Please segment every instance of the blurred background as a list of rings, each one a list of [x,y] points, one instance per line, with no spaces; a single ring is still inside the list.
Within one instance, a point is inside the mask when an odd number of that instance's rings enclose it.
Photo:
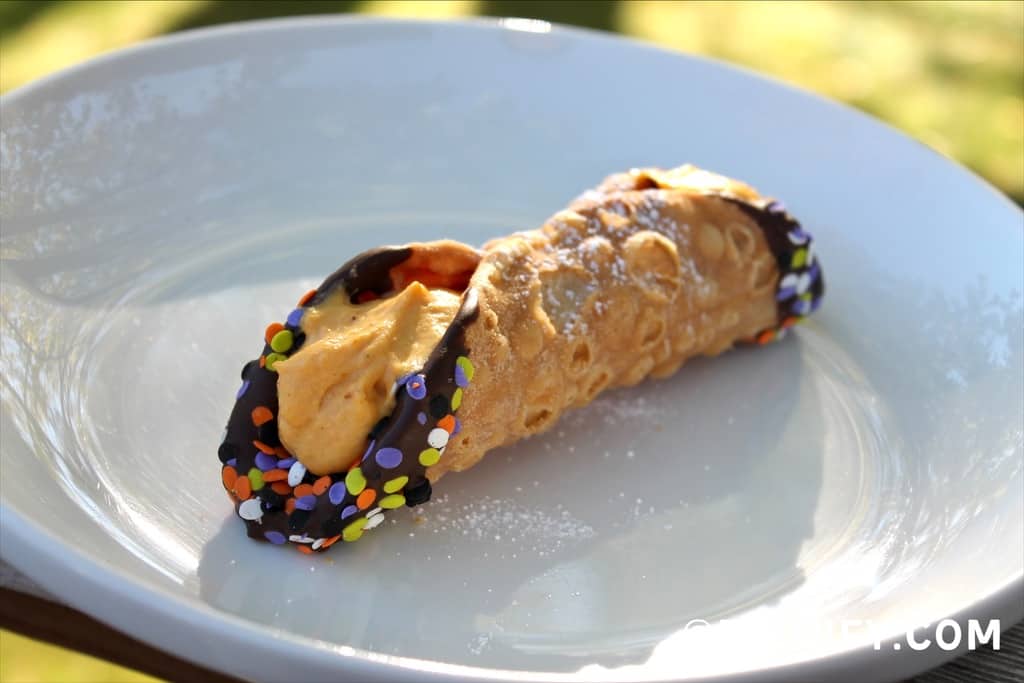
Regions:
[[[644,2],[640,0],[547,2],[525,0],[399,1],[379,0],[290,1],[184,0],[141,2],[96,2],[57,0],[0,0],[0,92],[7,92],[30,81],[112,49],[171,32],[236,21],[308,14],[354,13],[433,18],[477,16],[513,16],[534,18],[624,34],[668,47],[732,62],[845,102],[886,121],[977,172],[1019,204],[1024,205],[1024,2],[943,1],[939,2]],[[154,680],[139,674],[0,631],[0,682],[45,681],[117,682]]]

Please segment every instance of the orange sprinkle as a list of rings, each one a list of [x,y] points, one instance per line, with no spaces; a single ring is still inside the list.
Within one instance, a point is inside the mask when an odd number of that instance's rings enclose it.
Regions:
[[[332,537],[328,539],[322,544],[321,548],[327,548],[334,544],[340,539],[341,539],[341,535],[337,535]]]
[[[233,489],[240,500],[244,501],[250,498],[251,494],[251,486],[249,478],[245,476],[241,476],[236,478]]]
[[[261,355],[259,359],[259,367],[264,368],[265,366],[266,360],[265,356]]]
[[[308,484],[300,484],[294,488],[294,497],[300,498],[307,495],[311,495],[314,493],[314,489],[312,485]]]
[[[284,325],[278,322],[269,324],[265,331],[265,340],[268,345],[276,334],[284,329]]]
[[[769,343],[774,338],[775,334],[773,330],[767,330],[759,334],[756,338],[757,343],[763,345]]]
[[[257,449],[266,453],[273,453],[273,448],[262,442],[258,440],[253,440],[252,443]]]
[[[287,514],[291,514],[295,510],[296,502],[295,498],[289,498],[286,502],[285,506],[285,510]]]
[[[292,487],[288,485],[286,481],[274,481],[271,486],[271,489],[275,492],[281,495],[290,495],[292,492]]]
[[[287,458],[292,456],[283,446],[278,446],[273,449],[273,453],[279,458]]]
[[[281,469],[273,469],[263,473],[263,478],[264,482],[275,482],[282,481],[287,479],[288,471]]]
[[[375,292],[368,290],[366,290],[359,293],[356,297],[357,303],[365,303],[379,298]]]
[[[251,416],[254,425],[258,427],[274,419],[274,417],[270,409],[265,406],[258,406],[252,410]]]
[[[376,492],[372,489],[367,488],[357,497],[356,502],[357,507],[361,510],[367,509],[376,499]]]
[[[308,545],[302,544],[298,544],[297,547],[299,551],[305,554],[313,554],[314,552]]]
[[[788,328],[799,322],[799,318],[795,316],[788,316],[781,324],[781,328]]]
[[[317,289],[311,289],[298,300],[297,306],[302,307],[306,305],[313,297],[317,293]]]
[[[328,490],[332,483],[330,476],[326,476],[321,477],[312,485],[313,493],[318,496],[323,494]]]
[[[455,419],[453,415],[450,414],[445,416],[445,417],[438,421],[437,426],[445,430],[450,434],[454,431],[455,427]]]
[[[226,490],[232,490],[238,475],[236,470],[230,466],[225,466],[222,470],[222,481]]]

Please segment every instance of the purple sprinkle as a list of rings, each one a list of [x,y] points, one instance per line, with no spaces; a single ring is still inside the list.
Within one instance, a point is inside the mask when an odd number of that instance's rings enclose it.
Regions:
[[[335,482],[330,488],[328,493],[329,499],[332,505],[339,505],[343,500],[346,494],[346,488],[344,482]]]
[[[293,327],[298,327],[304,314],[304,308],[296,308],[287,316],[286,323]]]
[[[407,373],[402,375],[396,380],[396,384],[400,386],[405,384],[408,380],[415,376],[415,373]]]
[[[810,277],[810,282],[814,282],[818,278],[820,270],[816,260],[808,272]]]
[[[427,418],[426,414],[422,411],[418,413],[417,418],[418,421],[420,425],[426,424]]]
[[[811,301],[810,313],[816,311],[820,305],[823,299],[820,297]]]
[[[290,457],[282,459],[277,462],[276,467],[282,469],[289,469],[296,462],[295,458]]]
[[[404,458],[402,452],[398,449],[390,447],[380,449],[377,453],[375,457],[377,464],[386,469],[392,469],[399,466]]]
[[[316,504],[316,496],[311,494],[300,497],[296,499],[295,506],[297,509],[308,510],[312,510]]]
[[[785,206],[782,202],[776,201],[771,201],[765,209],[770,213],[784,213],[786,210]]]
[[[796,291],[795,287],[787,287],[779,290],[776,295],[776,301],[783,301],[792,297],[796,295]]]
[[[247,391],[250,386],[250,380],[243,380],[241,385],[236,394],[236,400],[240,399]]]
[[[258,451],[255,457],[255,464],[260,470],[265,472],[274,469],[278,467],[278,462],[275,456],[262,451]]]
[[[237,458],[232,458],[228,460],[226,464],[230,466],[235,467],[237,466]]]
[[[366,450],[365,451],[361,459],[364,462],[370,455],[374,448],[375,444],[375,440],[371,439]]]
[[[795,314],[800,315],[806,315],[810,312],[811,308],[811,302],[803,299],[799,299],[794,302],[792,306],[792,310]]]
[[[357,513],[359,509],[354,505],[350,505],[343,509],[341,515],[341,519],[345,519]]]
[[[282,533],[275,531],[266,531],[264,535],[266,539],[270,542],[274,544],[284,544],[286,541],[286,537]]]
[[[456,365],[455,370],[454,376],[456,385],[461,388],[467,387],[469,383],[464,370],[461,365]]]
[[[452,433],[452,436],[457,435],[461,430],[461,423],[459,419],[455,417],[455,421],[454,426]]]
[[[411,377],[406,381],[405,386],[408,393],[413,399],[418,400],[423,399],[426,395],[427,391],[425,378],[422,374],[418,374]]]

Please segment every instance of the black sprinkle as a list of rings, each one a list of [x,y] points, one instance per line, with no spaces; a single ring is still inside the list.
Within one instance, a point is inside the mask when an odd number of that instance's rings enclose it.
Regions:
[[[448,398],[442,394],[437,394],[430,399],[429,406],[430,413],[435,419],[439,420],[445,417],[449,412],[449,408],[450,406]]]
[[[245,380],[248,374],[251,368],[257,365],[257,361],[251,360],[244,365],[241,371],[241,379]]]
[[[281,444],[278,433],[278,427],[275,419],[266,422],[258,427],[258,440],[272,447],[280,446]]]
[[[337,516],[333,516],[322,525],[322,531],[323,535],[328,537],[335,536],[341,533],[346,523]]]
[[[238,454],[238,450],[235,444],[228,442],[224,442],[219,447],[218,452],[218,456],[221,462],[226,464],[230,460],[237,457]]]
[[[383,433],[387,426],[389,422],[389,417],[385,416],[378,421],[371,430],[368,436],[371,439],[376,439]]]
[[[263,503],[264,508],[270,510],[281,509],[284,505],[284,497],[276,492],[269,486],[265,486],[258,493]]]
[[[291,514],[288,521],[290,530],[294,532],[299,532],[304,528],[311,515],[311,511],[300,509],[296,509]]]
[[[407,507],[413,507],[422,504],[430,500],[432,489],[429,479],[424,478],[422,481],[414,486],[407,486],[404,493]]]

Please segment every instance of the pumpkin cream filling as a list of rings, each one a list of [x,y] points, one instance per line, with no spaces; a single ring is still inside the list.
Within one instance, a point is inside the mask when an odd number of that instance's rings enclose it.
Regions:
[[[396,405],[396,382],[406,374],[420,370],[454,318],[460,305],[462,295],[446,288],[430,288],[414,280],[395,295],[365,303],[353,304],[342,288],[306,311],[301,324],[307,339],[299,352],[276,364],[279,407],[278,426],[282,444],[312,473],[319,475],[347,470],[363,453],[368,435],[380,419],[390,414]]]

